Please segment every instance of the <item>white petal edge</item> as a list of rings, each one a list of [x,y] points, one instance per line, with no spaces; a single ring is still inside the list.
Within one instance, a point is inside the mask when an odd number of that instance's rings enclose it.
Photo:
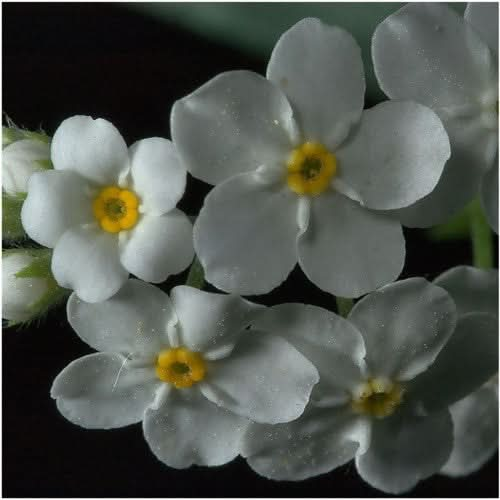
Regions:
[[[116,293],[125,283],[129,273],[120,263],[118,255],[118,244],[116,236],[91,226],[81,226],[67,230],[58,241],[53,253],[51,266],[54,277],[60,286],[74,290],[79,298],[87,302],[99,302],[107,299]]]
[[[88,184],[82,177],[73,172],[50,171],[38,172],[31,175],[28,184],[28,195],[23,205],[21,213],[21,221],[26,232],[33,240],[42,245],[50,248],[54,248],[58,240],[66,230],[78,225],[93,222],[94,218],[92,212],[92,201],[90,196],[87,192]]]
[[[259,183],[252,172],[236,176],[215,187],[206,197],[201,211],[194,225],[194,246],[199,259],[205,271],[205,280],[224,291],[243,295],[267,293],[284,281],[297,262],[296,246],[295,242],[299,231],[297,223],[297,211],[298,197],[286,187],[277,188]]]
[[[162,347],[168,344],[167,330],[169,325],[175,325],[177,319],[170,300],[166,293],[154,286],[135,279],[129,279],[115,295],[107,300],[96,303],[88,303],[80,300],[74,292],[67,302],[67,317],[70,324],[82,340],[98,351],[121,353],[125,355],[156,355]]]
[[[274,47],[267,69],[267,78],[280,87],[289,99],[297,116],[304,140],[317,141],[325,144],[329,149],[334,149],[344,140],[352,126],[359,120],[364,104],[365,82],[361,51],[355,40],[348,32],[337,26],[329,26],[314,18],[307,18],[301,20],[282,35]]]
[[[186,169],[180,160],[174,145],[171,141],[163,138],[155,137],[138,141],[129,148],[129,153],[131,165],[130,173],[132,181],[131,187],[138,195],[141,201],[141,210],[149,215],[161,215],[174,208],[184,194],[186,183]]]
[[[256,422],[273,424],[291,421],[299,417],[307,404],[313,387],[319,380],[318,372],[314,366],[288,342],[278,336],[247,329],[230,355],[222,360],[214,361],[210,369],[211,373],[200,385],[201,390],[208,399],[232,412]]]
[[[464,19],[472,28],[478,32],[481,37],[488,45],[494,53],[498,53],[498,2],[469,2],[464,13]]]
[[[403,268],[405,255],[405,243],[401,226],[398,221],[364,208],[357,203],[340,194],[325,192],[311,201],[311,215],[307,231],[300,236],[298,242],[298,255],[300,265],[306,275],[315,285],[332,294],[344,297],[358,297],[396,279]]]
[[[194,176],[210,184],[217,184],[237,174],[255,170],[263,164],[284,164],[297,138],[297,132],[292,110],[285,95],[273,84],[258,74],[247,71],[232,71],[218,75],[186,97],[176,102],[173,107],[171,117],[171,128],[173,140],[181,157],[190,173]]]
[[[119,249],[120,253],[120,261],[124,268],[142,280],[154,283],[160,283],[166,280],[170,275],[180,273],[193,261],[194,252],[192,238],[192,224],[186,215],[178,209],[174,209],[160,216],[143,215],[139,220],[136,226],[120,239]]]
[[[51,145],[51,158],[55,169],[75,171],[88,180],[100,184],[110,184],[117,185],[120,174],[128,169],[129,165],[127,146],[122,136],[113,124],[102,118],[94,119],[89,116],[77,115],[64,120],[55,132]]]
[[[136,368],[128,366],[124,357],[118,354],[104,353],[96,353],[79,358],[68,365],[55,379],[51,389],[51,395],[57,402],[57,406],[62,415],[73,423],[89,429],[108,429],[121,427],[140,422],[147,407],[153,403],[158,387],[158,383],[153,368]]]

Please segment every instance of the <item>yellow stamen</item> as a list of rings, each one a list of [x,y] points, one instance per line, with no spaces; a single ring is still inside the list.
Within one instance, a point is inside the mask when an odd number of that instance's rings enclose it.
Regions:
[[[351,407],[354,412],[378,418],[383,418],[392,414],[402,401],[404,392],[403,387],[399,383],[391,381],[385,378],[372,378],[367,381],[358,388],[351,401]]]
[[[206,371],[206,366],[203,358],[200,353],[190,351],[183,347],[162,350],[158,356],[156,363],[156,373],[159,379],[173,385],[177,388],[185,388],[190,387],[195,383],[204,379]]]
[[[137,223],[138,217],[138,210],[139,200],[136,194],[129,190],[120,188],[116,186],[110,186],[101,190],[97,197],[94,199],[92,208],[95,217],[98,221],[102,229],[111,233],[115,233],[132,228]]]
[[[318,195],[325,191],[329,186],[332,178],[336,173],[336,157],[325,148],[322,144],[314,142],[306,142],[291,152],[287,164],[287,182],[290,189],[296,193],[302,195]]]

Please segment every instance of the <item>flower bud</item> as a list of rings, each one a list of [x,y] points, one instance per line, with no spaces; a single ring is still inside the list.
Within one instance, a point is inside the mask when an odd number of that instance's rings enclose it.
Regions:
[[[51,168],[50,157],[50,147],[48,143],[33,139],[23,139],[12,143],[3,149],[2,162],[2,174],[3,190],[9,195],[13,196],[27,192],[28,181],[31,175],[35,172]]]
[[[52,251],[47,249],[12,249],[3,252],[2,278],[2,317],[10,322],[8,326],[32,320],[42,315],[58,302],[69,293],[57,285],[50,270]]]

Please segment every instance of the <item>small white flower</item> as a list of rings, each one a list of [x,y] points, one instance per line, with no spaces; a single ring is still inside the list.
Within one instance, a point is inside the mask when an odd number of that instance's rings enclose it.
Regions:
[[[83,303],[73,294],[68,302],[68,320],[80,337],[92,347],[102,352],[82,357],[66,367],[55,380],[51,392],[61,413],[72,422],[87,428],[117,428],[142,421],[145,438],[155,455],[169,466],[182,469],[192,464],[219,465],[228,462],[239,454],[242,437],[250,420],[274,423],[293,420],[303,412],[313,387],[319,380],[315,367],[287,341],[264,330],[256,331],[246,329],[252,317],[261,307],[234,296],[207,293],[187,286],[178,286],[172,290],[170,298],[158,288],[137,280],[129,280],[121,290],[109,300],[96,304]]]
[[[72,289],[86,302],[95,302],[107,299],[119,290],[131,273],[146,281],[162,282],[170,275],[182,271],[193,259],[192,226],[185,214],[175,208],[185,189],[186,171],[179,161],[173,144],[164,138],[151,138],[138,141],[128,149],[118,130],[109,121],[83,116],[74,116],[64,121],[57,130],[52,140],[51,155],[54,170],[32,174],[28,187],[28,196],[22,208],[22,223],[28,235],[40,244],[54,249],[52,269],[55,278],[61,286]]]
[[[451,455],[441,472],[452,477],[463,476],[476,471],[494,455],[498,448],[498,374],[479,389],[450,407],[454,428],[454,443]],[[460,266],[448,270],[437,278],[434,283],[447,291],[455,301],[459,317],[474,312],[480,312],[488,314],[497,322],[498,314],[498,270],[488,269],[479,269],[467,266]],[[476,331],[471,331],[470,335],[477,335]]]
[[[498,231],[498,55],[498,2],[468,4],[463,20],[453,9],[443,4],[424,2],[408,4],[384,20],[376,29],[373,37],[372,52],[375,72],[382,90],[392,99],[410,99],[431,107],[441,118],[450,138],[452,155],[435,190],[426,197],[398,214],[405,225],[412,227],[425,227],[445,221],[478,193],[482,176],[487,172],[482,188],[486,211],[493,227]]]
[[[2,255],[2,317],[12,324],[24,322],[34,318],[41,313],[46,311],[52,303],[51,298],[58,300],[60,296],[55,288],[58,288],[50,274],[49,265],[51,257],[45,255],[46,250],[30,250],[26,249],[20,250],[5,250]],[[41,263],[41,259],[46,260],[45,273],[41,264],[36,272],[30,272],[28,277],[23,272],[30,268],[35,262]]]
[[[267,293],[283,281],[298,261],[308,278],[322,289],[340,296],[356,297],[396,278],[404,264],[405,244],[400,223],[382,214],[380,210],[404,207],[427,195],[436,185],[449,154],[449,143],[441,122],[430,109],[413,102],[386,102],[363,112],[365,84],[360,50],[354,39],[342,29],[325,25],[316,19],[304,19],[283,34],[274,48],[267,70],[267,79],[248,71],[222,73],[173,106],[171,127],[173,138],[188,169],[196,177],[216,185],[207,197],[194,229],[194,244],[208,281],[223,290],[245,294]]]
[[[496,320],[484,313],[469,313],[457,319],[455,303],[444,290],[420,278],[411,278],[384,287],[366,296],[354,306],[347,320],[320,308],[309,306],[283,305],[270,308],[252,322],[252,328],[270,329],[288,340],[319,368],[320,379],[311,396],[311,402],[301,418],[289,424],[273,426],[251,425],[245,438],[242,453],[252,468],[265,477],[281,480],[299,480],[327,472],[355,458],[358,473],[371,485],[386,492],[397,494],[410,489],[420,480],[440,471],[450,454],[453,442],[453,427],[448,407],[478,387],[497,370],[498,333]]]
[[[50,146],[48,142],[31,139],[22,139],[14,142],[4,148],[2,152],[2,186],[4,191],[10,195],[16,195],[26,193],[28,189],[28,181],[31,175],[35,172],[47,169],[50,164]]]

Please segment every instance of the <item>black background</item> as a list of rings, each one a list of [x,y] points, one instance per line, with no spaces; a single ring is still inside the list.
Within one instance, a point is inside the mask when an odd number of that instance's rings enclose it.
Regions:
[[[171,25],[166,25],[134,13],[118,4],[17,4],[3,4],[3,110],[18,124],[33,130],[41,126],[51,135],[63,119],[78,113],[106,118],[116,125],[129,144],[138,139],[153,136],[169,137],[169,111],[172,103],[222,71],[244,68],[264,73],[266,61],[251,58],[227,47],[204,39]],[[76,336],[66,322],[64,309],[59,309],[38,325],[21,331],[5,330],[3,337],[3,496],[43,496],[280,497],[341,497],[384,496],[359,479],[352,463],[320,477],[296,483],[268,481],[258,476],[240,459],[219,468],[194,467],[180,471],[166,467],[151,454],[143,438],[140,425],[109,431],[84,430],[67,422],[58,412],[49,395],[52,380],[72,360],[91,351]],[[407,261],[401,278],[418,275],[431,279],[444,270],[459,264],[472,264],[469,242],[430,244],[423,231],[406,229]],[[459,480],[437,476],[422,482],[411,492],[410,496],[462,496],[498,497],[498,457],[477,473]],[[300,270],[295,269],[287,281],[269,295],[254,300],[267,304],[295,301],[307,302],[334,310],[333,298],[306,281]],[[209,186],[190,178],[180,208],[192,215],[198,212]],[[185,281],[185,273],[168,280],[162,287],[166,290]]]

